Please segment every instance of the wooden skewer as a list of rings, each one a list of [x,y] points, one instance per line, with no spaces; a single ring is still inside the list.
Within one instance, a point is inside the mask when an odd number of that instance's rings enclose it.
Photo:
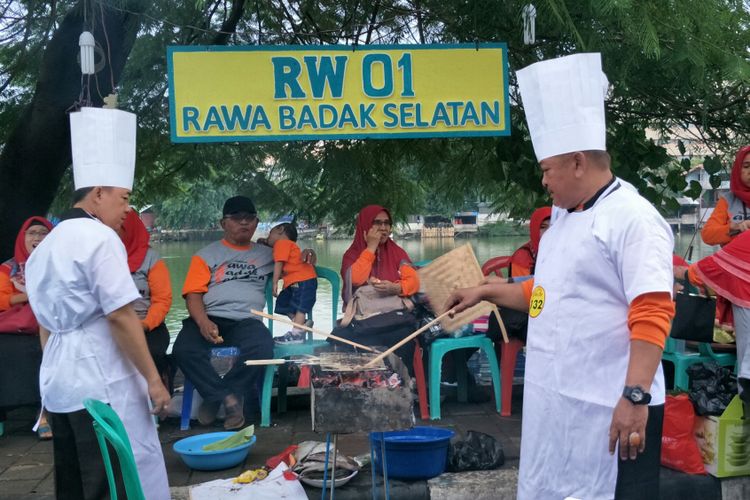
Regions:
[[[272,359],[268,359],[248,360],[243,363],[248,366],[271,365],[281,365],[286,363],[307,364],[320,364],[320,358],[315,356],[309,355],[303,355],[304,357],[300,359],[286,359],[282,358]]]
[[[243,363],[248,366],[269,365],[281,365],[292,360],[280,359],[258,359],[256,360],[248,360]]]
[[[258,316],[294,326],[300,329],[312,332],[317,334],[340,342],[345,343],[357,348],[379,354],[380,351],[370,347],[342,338],[320,330],[296,323],[288,318],[280,316],[268,314],[257,310],[251,309],[251,313]]]
[[[454,313],[454,309],[450,309],[435,318],[414,332],[400,341],[396,344],[373,359],[365,365],[365,368],[371,367],[379,362],[388,355],[392,353],[399,348],[416,337],[423,332],[427,330],[432,326],[448,315]]]

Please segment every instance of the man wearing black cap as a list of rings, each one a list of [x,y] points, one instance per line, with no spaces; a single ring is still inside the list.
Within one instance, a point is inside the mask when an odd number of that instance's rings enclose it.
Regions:
[[[236,196],[226,200],[220,224],[224,231],[224,238],[201,249],[193,256],[182,292],[190,316],[183,321],[183,327],[175,342],[173,350],[177,363],[187,378],[191,380],[204,400],[199,412],[199,421],[206,426],[214,422],[219,406],[224,403],[226,414],[224,427],[228,430],[241,428],[244,424],[243,397],[247,394],[249,411],[257,410],[257,389],[264,367],[246,367],[243,362],[249,359],[268,359],[273,357],[273,342],[271,334],[264,324],[251,314],[251,309],[262,310],[264,306],[266,281],[273,272],[272,248],[250,242],[259,222],[252,200],[243,196]],[[232,369],[221,379],[210,363],[209,351],[214,347],[232,347],[239,347],[240,355]]]

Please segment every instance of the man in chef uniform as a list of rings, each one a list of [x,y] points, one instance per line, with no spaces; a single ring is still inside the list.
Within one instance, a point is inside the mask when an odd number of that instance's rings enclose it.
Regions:
[[[660,360],[674,310],[671,299],[673,235],[663,218],[632,186],[612,175],[605,142],[604,100],[608,83],[602,71],[600,54],[579,54],[534,64],[516,73],[534,149],[542,171],[542,182],[556,206],[554,222],[541,239],[534,280],[515,284],[487,285],[455,291],[447,305],[461,311],[482,299],[529,312],[518,496],[521,500],[565,499],[658,498],[661,433],[665,392]]]
[[[99,499],[108,495],[107,481],[91,418],[83,407],[83,399],[92,398],[110,404],[122,420],[130,440],[143,489],[148,499],[168,499],[170,495],[163,455],[152,414],[164,414],[170,398],[150,356],[140,322],[131,304],[139,295],[130,275],[125,248],[116,232],[129,210],[129,197],[133,182],[135,155],[136,118],[134,114],[112,109],[85,108],[70,115],[75,192],[73,208],[27,262],[26,283],[30,304],[40,324],[43,355],[39,378],[42,404],[49,412],[54,433],[55,485],[57,499]]]

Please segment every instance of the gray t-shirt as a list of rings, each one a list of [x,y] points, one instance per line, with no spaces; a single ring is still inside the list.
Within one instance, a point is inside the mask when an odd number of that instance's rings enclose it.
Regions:
[[[151,297],[150,288],[148,280],[148,274],[160,258],[157,252],[149,247],[140,268],[131,274],[134,283],[141,297],[132,303],[140,320],[146,319],[151,303]]]
[[[273,260],[272,249],[266,246],[254,243],[247,249],[237,248],[222,240],[213,243],[199,250],[193,258],[183,290],[183,295],[190,293],[203,293],[203,302],[208,315],[234,320],[240,320],[252,317],[250,309],[263,310],[265,302],[265,291],[266,283],[273,271]],[[206,283],[207,276],[211,276]]]

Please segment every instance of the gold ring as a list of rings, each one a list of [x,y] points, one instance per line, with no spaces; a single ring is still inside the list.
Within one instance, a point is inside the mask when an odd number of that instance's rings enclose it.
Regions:
[[[639,433],[634,431],[630,433],[628,440],[629,441],[629,445],[632,446],[636,447],[640,445],[641,443],[641,438]]]

